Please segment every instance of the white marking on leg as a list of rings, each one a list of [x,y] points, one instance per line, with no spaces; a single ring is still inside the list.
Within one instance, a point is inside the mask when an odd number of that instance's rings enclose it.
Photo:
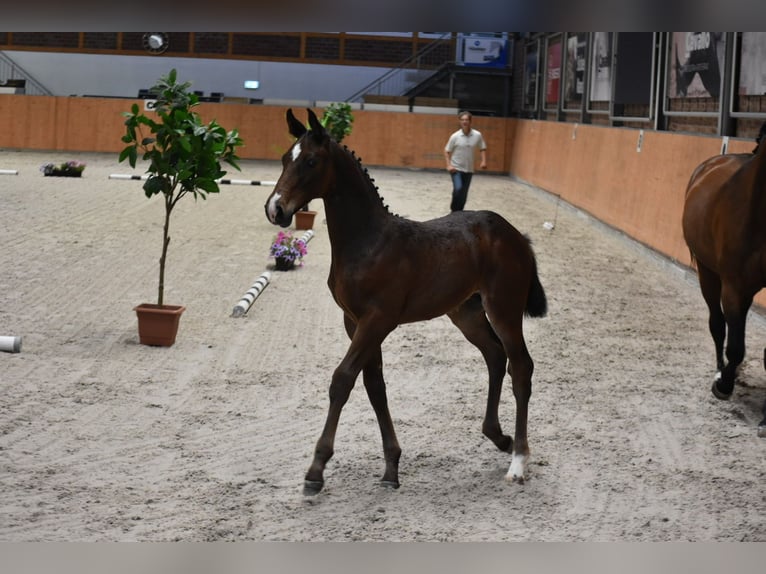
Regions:
[[[301,149],[300,143],[297,143],[293,146],[292,151],[292,161],[296,161],[302,150]]]
[[[278,193],[274,193],[269,201],[268,208],[268,213],[269,219],[273,224],[275,221],[277,210],[277,203],[282,196]]]
[[[722,373],[721,371],[717,371],[714,377],[714,382],[716,382],[716,383],[722,379]]]
[[[513,454],[512,461],[505,478],[509,481],[523,483],[526,475],[526,467],[528,459],[528,455],[518,454]]]

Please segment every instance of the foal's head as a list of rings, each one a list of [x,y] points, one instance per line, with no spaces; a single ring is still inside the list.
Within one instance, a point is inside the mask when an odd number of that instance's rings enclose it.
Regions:
[[[309,129],[296,119],[290,108],[286,114],[289,131],[297,140],[282,157],[283,171],[275,185],[274,189],[266,201],[265,208],[267,217],[271,223],[286,227],[290,225],[293,214],[313,199],[321,198],[332,181],[333,168],[330,156],[332,140],[311,109],[308,109]]]

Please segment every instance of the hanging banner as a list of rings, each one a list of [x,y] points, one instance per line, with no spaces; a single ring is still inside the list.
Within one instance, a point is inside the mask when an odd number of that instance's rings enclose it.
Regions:
[[[472,66],[493,67],[502,68],[508,66],[508,43],[506,39],[493,37],[463,36],[463,42],[462,59],[463,65]]]
[[[742,32],[741,59],[738,91],[739,95],[755,96],[766,95],[766,67],[764,63],[766,59],[766,32]]]
[[[523,107],[527,110],[537,110],[537,88],[539,49],[539,39],[527,44],[525,48],[524,81],[524,96]]]
[[[568,36],[567,43],[565,86],[565,103],[580,102],[584,93],[587,43],[587,35],[583,33]]]
[[[725,35],[720,32],[673,32],[669,69],[669,98],[686,98],[709,97],[718,98],[720,94],[725,46]]]
[[[548,44],[547,50],[546,67],[547,76],[546,83],[546,104],[557,104],[559,97],[559,91],[561,71],[561,58],[562,46],[561,37]]]
[[[590,93],[590,101],[595,102],[609,102],[611,94],[612,45],[613,32],[593,32],[593,47],[591,64]]]

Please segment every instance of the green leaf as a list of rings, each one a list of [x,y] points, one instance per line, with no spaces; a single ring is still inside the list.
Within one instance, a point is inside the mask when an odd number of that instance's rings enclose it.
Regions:
[[[196,183],[197,187],[203,190],[208,193],[219,193],[220,190],[217,182],[211,179],[205,178],[197,178]]]
[[[156,194],[163,193],[166,187],[167,180],[164,177],[155,175],[156,176],[149,177],[144,184],[143,188],[147,197],[151,197]]]

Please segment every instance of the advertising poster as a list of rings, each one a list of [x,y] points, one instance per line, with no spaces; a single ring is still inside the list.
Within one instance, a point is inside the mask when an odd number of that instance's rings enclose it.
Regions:
[[[766,32],[742,32],[740,70],[738,94],[747,96],[766,95]]]
[[[668,92],[670,98],[690,98],[707,97],[718,98],[720,94],[722,71],[724,69],[725,37],[722,32],[673,32],[672,37],[669,67]]]
[[[565,101],[569,103],[574,103],[581,102],[584,94],[587,41],[587,34],[583,33],[568,36],[567,43],[565,85]]]
[[[524,93],[523,108],[534,111],[537,107],[537,78],[538,76],[539,42],[535,41],[526,45],[525,49],[524,80]]]
[[[503,38],[470,36],[463,37],[463,65],[470,66],[495,67],[507,67],[508,63],[508,42]]]
[[[557,104],[559,97],[561,69],[562,42],[560,36],[558,38],[551,40],[547,47],[546,68],[546,93],[545,100],[546,104]]]
[[[595,102],[608,102],[611,96],[612,44],[613,32],[593,32],[593,46],[590,77],[591,86],[590,95],[590,101]]]

